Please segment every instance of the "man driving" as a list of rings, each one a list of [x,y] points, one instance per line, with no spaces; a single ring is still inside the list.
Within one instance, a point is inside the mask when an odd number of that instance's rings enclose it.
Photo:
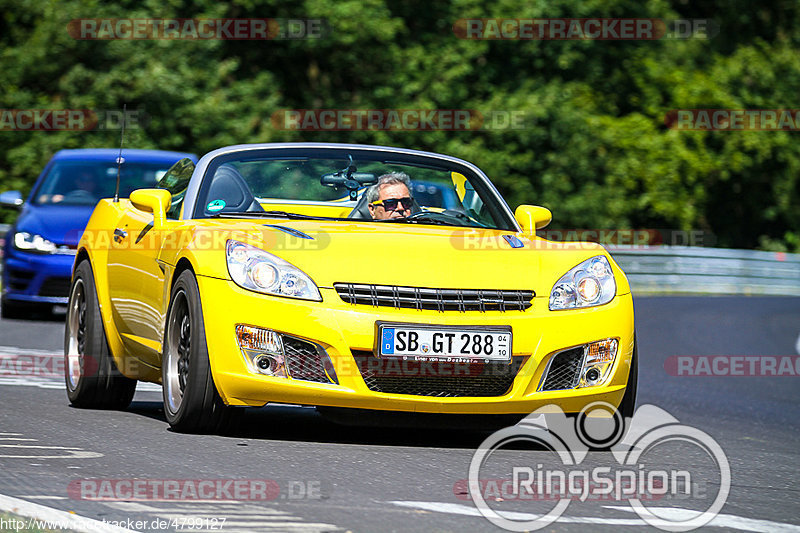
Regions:
[[[367,189],[366,193],[369,212],[374,220],[382,220],[405,217],[411,214],[412,202],[410,177],[406,174],[401,172],[392,172],[380,176],[376,184]]]

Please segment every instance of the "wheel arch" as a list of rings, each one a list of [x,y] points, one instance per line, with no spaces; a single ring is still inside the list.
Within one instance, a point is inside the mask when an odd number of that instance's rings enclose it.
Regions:
[[[196,271],[194,266],[189,258],[183,255],[178,261],[175,266],[174,270],[172,274],[169,287],[170,287],[169,296],[168,301],[171,297],[171,291],[178,278],[184,271],[189,270],[196,276]]]
[[[132,366],[125,363],[127,355],[120,336],[114,322],[110,299],[108,292],[107,271],[98,268],[103,258],[93,258],[87,246],[81,246],[78,250],[72,270],[73,281],[77,266],[84,261],[88,261],[92,276],[95,293],[100,309],[101,325],[104,330],[110,353],[115,363],[122,374],[131,379],[137,379],[137,376],[127,370]],[[70,284],[70,295],[72,291],[72,284]]]
[[[80,263],[84,260],[88,260],[91,265],[91,259],[89,253],[85,247],[80,247],[76,254],[76,258],[71,271],[72,276],[74,276],[75,270]]]

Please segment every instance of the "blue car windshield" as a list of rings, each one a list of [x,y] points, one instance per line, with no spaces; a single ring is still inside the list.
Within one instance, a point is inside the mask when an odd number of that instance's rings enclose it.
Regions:
[[[42,183],[35,192],[32,203],[42,205],[48,204],[69,205],[95,205],[100,199],[114,197],[117,174],[117,163],[94,161],[60,161],[53,164]],[[121,166],[120,181],[120,197],[127,197],[134,189],[154,187],[159,179],[164,175],[171,165],[167,163],[126,163]]]

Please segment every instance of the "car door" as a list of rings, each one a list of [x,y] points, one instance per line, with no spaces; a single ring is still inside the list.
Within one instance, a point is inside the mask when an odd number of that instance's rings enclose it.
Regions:
[[[161,340],[161,326],[163,322],[162,295],[165,278],[164,270],[157,259],[163,241],[164,231],[153,228],[153,214],[137,210],[131,206],[122,212],[114,227],[108,257],[108,274],[109,292],[112,308],[122,341],[128,353],[149,364],[158,365],[160,360]]]
[[[195,167],[194,161],[185,157],[173,165],[158,182],[158,187],[171,192],[171,204],[166,214],[167,222],[165,227],[156,229],[153,225],[153,215],[136,209],[131,205],[122,211],[116,223],[108,257],[109,287],[112,307],[124,345],[129,352],[148,364],[160,366],[163,329],[169,294],[166,285],[165,263],[159,258],[165,243],[175,242],[174,233],[180,231],[180,225],[177,221],[181,213],[184,196]]]

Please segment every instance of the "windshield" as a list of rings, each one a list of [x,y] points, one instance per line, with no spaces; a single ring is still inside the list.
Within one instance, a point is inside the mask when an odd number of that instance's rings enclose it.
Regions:
[[[510,230],[515,229],[506,207],[485,180],[464,166],[419,156],[409,157],[399,154],[371,154],[360,151],[337,150],[336,158],[327,154],[284,157],[261,157],[252,153],[229,154],[210,164],[201,187],[195,211],[195,217],[272,217],[336,219],[495,228]]]
[[[34,195],[33,204],[84,205],[95,205],[100,199],[114,197],[117,173],[117,164],[94,161],[61,161],[55,163],[50,169],[43,182]],[[126,197],[135,189],[155,186],[156,182],[171,166],[167,163],[125,163],[121,166],[120,177],[120,197]]]

